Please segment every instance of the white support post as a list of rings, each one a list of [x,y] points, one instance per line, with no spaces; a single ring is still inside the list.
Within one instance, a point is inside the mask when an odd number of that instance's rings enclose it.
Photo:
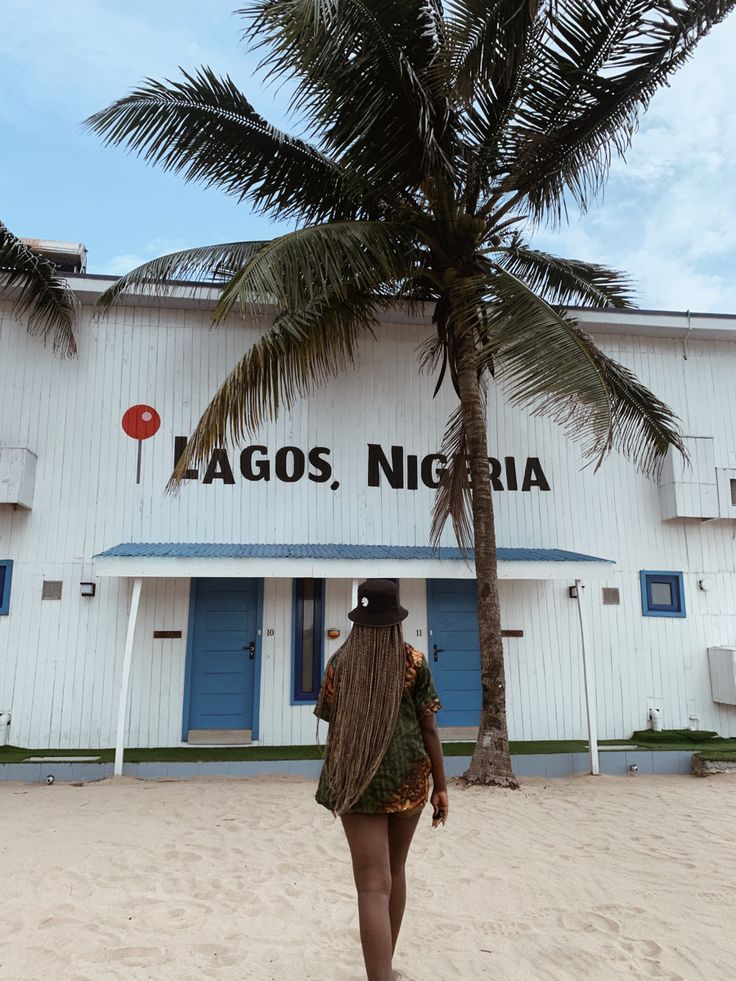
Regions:
[[[123,768],[124,740],[128,701],[130,674],[134,636],[142,585],[142,578],[134,578],[126,638],[119,695],[118,717],[116,739],[114,769],[114,776],[121,776]]]
[[[352,579],[352,602],[351,609],[355,609],[357,607],[358,599],[358,589],[360,580],[356,579]]]
[[[589,740],[589,750],[591,771],[591,775],[600,775],[597,733],[597,724],[595,698],[594,679],[592,670],[588,660],[588,653],[586,647],[584,621],[581,601],[583,587],[580,579],[575,580],[577,606],[579,617],[582,651],[583,673]]]

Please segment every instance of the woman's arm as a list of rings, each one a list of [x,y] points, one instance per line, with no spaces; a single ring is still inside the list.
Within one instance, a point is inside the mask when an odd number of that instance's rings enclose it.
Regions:
[[[436,827],[440,823],[444,825],[448,815],[448,796],[442,749],[434,712],[429,712],[421,718],[420,725],[423,742],[430,760],[433,783],[433,791],[430,799],[433,807],[432,827]]]

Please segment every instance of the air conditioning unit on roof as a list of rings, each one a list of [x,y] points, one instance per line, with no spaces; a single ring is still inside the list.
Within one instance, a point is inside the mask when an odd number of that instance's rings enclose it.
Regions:
[[[54,265],[60,274],[85,274],[87,266],[87,248],[83,243],[79,243],[29,238],[22,238],[23,243],[28,246],[31,250],[45,258]]]

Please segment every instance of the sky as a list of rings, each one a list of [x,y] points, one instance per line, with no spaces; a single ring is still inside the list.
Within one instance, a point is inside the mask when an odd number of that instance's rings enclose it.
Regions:
[[[89,273],[121,274],[148,258],[181,248],[219,242],[266,238],[290,228],[259,216],[222,193],[162,172],[119,148],[105,148],[98,137],[83,130],[82,121],[147,78],[178,78],[180,69],[208,65],[221,74],[229,74],[263,115],[279,126],[298,131],[298,124],[288,120],[285,94],[266,85],[257,71],[258,56],[241,41],[243,23],[232,0],[126,0],[126,4],[97,0],[2,0],[0,11],[0,217],[17,235],[86,243]],[[694,57],[653,100],[624,162],[614,162],[604,196],[583,217],[572,210],[566,227],[536,229],[532,244],[561,255],[604,263],[627,271],[635,281],[638,305],[645,308],[736,314],[736,17],[732,16],[697,47]]]

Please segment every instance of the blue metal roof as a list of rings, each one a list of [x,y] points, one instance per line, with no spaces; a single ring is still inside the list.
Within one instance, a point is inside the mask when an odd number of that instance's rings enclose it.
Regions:
[[[454,547],[441,547],[435,550],[428,546],[319,544],[176,543],[120,543],[94,557],[143,557],[276,559],[287,558],[381,560],[393,559],[404,560],[442,560],[459,561],[464,559],[461,549]],[[558,549],[540,548],[502,548],[497,549],[499,561],[606,562],[612,561],[590,555]],[[475,555],[471,549],[467,556],[472,560]]]

